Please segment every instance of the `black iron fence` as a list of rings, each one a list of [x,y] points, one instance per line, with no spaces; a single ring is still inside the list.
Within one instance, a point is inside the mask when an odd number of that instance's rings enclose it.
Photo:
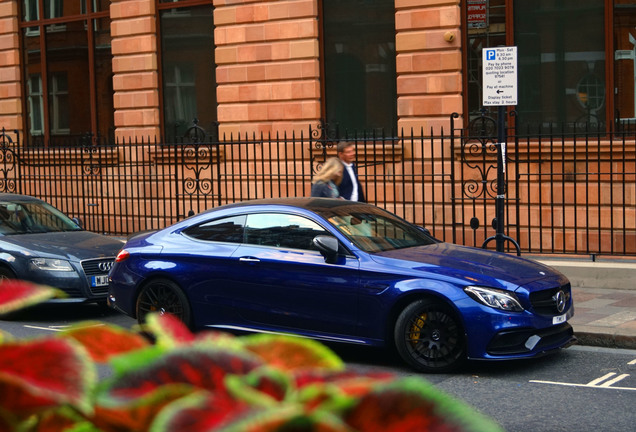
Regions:
[[[368,201],[430,229],[435,236],[446,241],[480,247],[496,232],[495,199],[504,197],[505,209],[504,232],[526,253],[608,255],[636,255],[636,163],[634,134],[574,132],[525,135],[506,129],[504,191],[497,188],[497,141],[492,119],[479,119],[464,129],[457,127],[453,117],[451,130],[435,134],[422,131],[406,131],[386,137],[381,134],[341,134],[326,127],[319,127],[297,135],[250,135],[218,141],[210,139],[196,124],[180,143],[163,143],[148,139],[102,144],[97,140],[85,139],[72,146],[25,146],[16,133],[3,131],[0,137],[0,191],[33,195],[44,199],[70,215],[82,219],[87,229],[114,235],[126,235],[136,231],[161,228],[205,209],[247,199],[289,196],[308,196],[313,175],[327,157],[335,154],[338,140],[356,142],[358,169]]]

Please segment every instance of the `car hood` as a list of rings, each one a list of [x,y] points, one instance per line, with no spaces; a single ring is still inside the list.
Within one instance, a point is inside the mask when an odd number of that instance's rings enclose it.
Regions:
[[[85,259],[116,256],[123,244],[122,240],[98,234],[88,231],[74,231],[68,232],[35,233],[0,237],[0,242],[4,243],[6,249],[12,248],[34,256],[53,257],[63,257],[72,261],[77,261]]]
[[[396,266],[413,271],[420,271],[457,279],[469,284],[482,284],[514,290],[521,286],[538,285],[533,283],[542,280],[551,285],[555,283],[562,284],[568,280],[563,275],[554,269],[538,262],[502,253],[445,243],[437,243],[430,245],[383,252],[371,254],[373,260],[384,265]]]

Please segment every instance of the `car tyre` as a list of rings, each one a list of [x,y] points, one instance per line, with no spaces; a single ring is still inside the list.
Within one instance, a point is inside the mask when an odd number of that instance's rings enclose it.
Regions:
[[[394,339],[397,350],[402,359],[419,371],[440,373],[454,370],[462,364],[466,357],[466,353],[464,331],[460,322],[455,313],[447,306],[437,301],[422,299],[409,304],[401,313],[397,319],[394,331]]]
[[[191,327],[191,312],[188,300],[184,293],[177,284],[169,280],[163,279],[156,279],[146,284],[141,290],[137,299],[136,306],[136,313],[139,324],[145,323],[146,317],[149,313],[168,313],[173,315],[182,321],[186,326]]]
[[[9,269],[4,267],[0,267],[0,282],[7,279],[15,279],[15,275],[12,270]]]

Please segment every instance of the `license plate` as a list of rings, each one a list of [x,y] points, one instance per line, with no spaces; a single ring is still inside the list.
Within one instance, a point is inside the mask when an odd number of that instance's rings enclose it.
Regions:
[[[566,316],[565,314],[563,315],[553,317],[553,324],[560,324],[566,322]]]
[[[108,284],[108,276],[106,275],[102,275],[100,276],[95,276],[91,277],[91,286],[94,287],[107,286]]]

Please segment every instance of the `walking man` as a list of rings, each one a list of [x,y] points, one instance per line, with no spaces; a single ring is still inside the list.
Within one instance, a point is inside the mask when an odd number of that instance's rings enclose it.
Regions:
[[[365,202],[364,192],[358,178],[354,161],[355,161],[356,153],[354,143],[344,141],[340,141],[337,146],[337,154],[344,167],[342,180],[338,186],[341,197],[348,200]]]

